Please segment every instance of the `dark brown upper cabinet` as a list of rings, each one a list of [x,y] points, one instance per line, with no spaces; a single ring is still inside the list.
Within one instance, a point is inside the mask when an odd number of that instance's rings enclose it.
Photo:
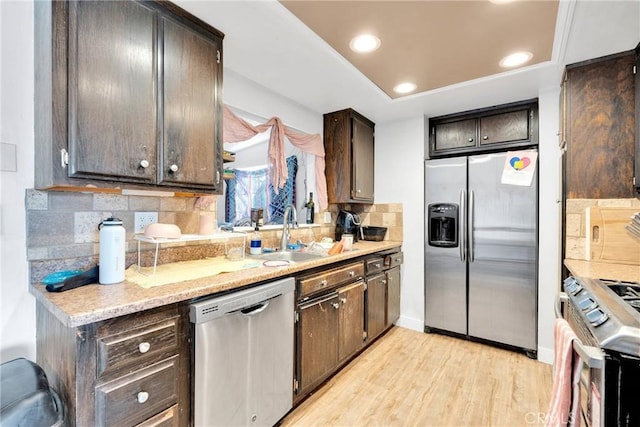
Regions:
[[[324,114],[324,141],[328,198],[329,203],[374,203],[374,129],[375,123],[351,109]]]
[[[467,154],[534,145],[538,144],[538,111],[537,100],[529,100],[521,102],[438,117],[429,119],[429,129],[428,148],[430,158],[442,157],[463,154]]]
[[[104,188],[127,187],[205,193],[219,193],[222,188],[222,33],[171,3],[127,1],[113,2],[36,2],[36,187],[62,189],[91,185]]]
[[[564,196],[568,199],[630,198],[635,196],[633,181],[634,169],[636,115],[635,111],[636,95],[634,69],[637,59],[633,50],[566,66],[561,91],[560,110],[564,112],[562,119],[561,138],[564,133],[566,153],[564,157],[563,180]]]

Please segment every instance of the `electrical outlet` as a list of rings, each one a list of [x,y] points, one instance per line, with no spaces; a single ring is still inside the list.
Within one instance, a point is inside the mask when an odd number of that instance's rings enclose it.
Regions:
[[[143,233],[146,227],[151,224],[158,222],[158,212],[135,212],[134,217],[134,233]]]
[[[324,223],[326,224],[331,223],[332,218],[331,217],[331,213],[329,212],[324,212]]]

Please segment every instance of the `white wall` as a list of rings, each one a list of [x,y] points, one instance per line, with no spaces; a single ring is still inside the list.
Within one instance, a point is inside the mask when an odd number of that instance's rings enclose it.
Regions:
[[[424,179],[423,175],[424,165],[424,118],[420,116],[412,119],[376,125],[375,132],[375,203],[403,203],[403,243],[404,263],[402,268],[401,315],[397,325],[423,332],[424,324],[424,246]]]
[[[0,142],[16,147],[16,171],[0,171],[1,216],[0,243],[0,361],[4,362],[17,357],[25,357],[35,361],[35,301],[28,291],[28,267],[26,259],[26,235],[24,197],[25,189],[33,187],[34,159],[34,142],[33,83],[34,79],[33,58],[33,2],[0,1]]]

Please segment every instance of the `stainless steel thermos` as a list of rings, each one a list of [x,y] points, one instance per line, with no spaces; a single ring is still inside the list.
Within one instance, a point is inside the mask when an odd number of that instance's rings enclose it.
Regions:
[[[126,232],[121,219],[110,217],[102,222],[99,226],[99,284],[112,284],[124,281],[125,273],[125,247],[126,243],[125,236]]]

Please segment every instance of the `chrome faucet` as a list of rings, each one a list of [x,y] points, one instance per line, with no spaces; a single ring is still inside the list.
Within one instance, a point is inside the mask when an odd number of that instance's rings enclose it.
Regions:
[[[297,216],[297,212],[295,206],[290,204],[285,207],[283,218],[283,231],[281,241],[281,251],[286,251],[290,240],[290,230],[291,226],[297,229],[298,227]],[[290,221],[290,215],[293,215]]]

